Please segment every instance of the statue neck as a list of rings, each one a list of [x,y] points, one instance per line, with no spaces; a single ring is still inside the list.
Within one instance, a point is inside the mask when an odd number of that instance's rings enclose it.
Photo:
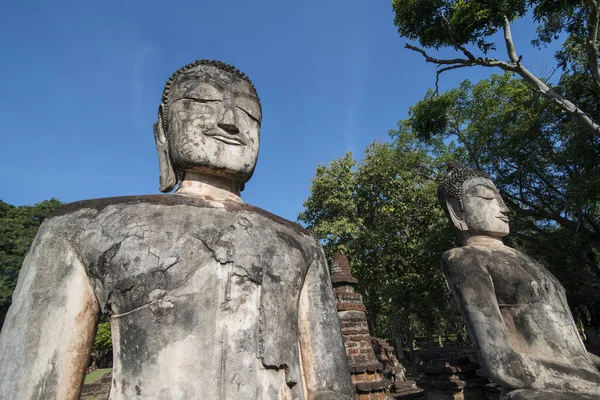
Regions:
[[[175,194],[197,197],[201,197],[207,200],[221,202],[225,200],[230,200],[242,203],[240,193],[242,184],[235,180],[226,177],[207,174],[198,172],[189,171],[185,173],[183,180],[179,184]]]
[[[468,246],[478,246],[495,247],[499,247],[504,246],[502,239],[500,237],[488,235],[481,234],[477,234],[463,233],[463,245]]]

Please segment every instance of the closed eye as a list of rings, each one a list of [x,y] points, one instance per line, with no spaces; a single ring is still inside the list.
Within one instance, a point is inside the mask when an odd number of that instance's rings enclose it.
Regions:
[[[175,103],[179,101],[190,101],[190,102],[203,104],[210,103],[216,103],[221,102],[221,100],[215,99],[206,99],[188,98],[181,98],[171,102],[171,106]]]
[[[253,120],[260,124],[260,120],[249,112],[244,109],[244,108],[237,106],[236,107],[242,111],[247,115]]]
[[[479,197],[484,199],[491,200],[495,199],[497,196],[497,191],[489,187],[481,185],[479,185],[474,187],[471,191],[470,195],[472,196]]]

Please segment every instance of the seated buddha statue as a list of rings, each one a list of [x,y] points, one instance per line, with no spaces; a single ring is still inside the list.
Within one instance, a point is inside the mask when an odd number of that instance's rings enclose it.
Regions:
[[[556,278],[538,262],[522,252],[503,244],[502,238],[509,233],[508,211],[497,188],[487,174],[451,162],[449,171],[439,186],[438,194],[441,204],[450,220],[462,235],[463,245],[445,252],[443,256],[443,267],[451,290],[459,308],[482,368],[489,378],[502,387],[502,400],[583,400],[600,399],[600,376],[597,357],[587,353],[568,306],[564,288]]]

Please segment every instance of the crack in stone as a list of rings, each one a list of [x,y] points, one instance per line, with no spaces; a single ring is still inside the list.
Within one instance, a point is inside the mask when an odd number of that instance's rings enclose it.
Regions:
[[[120,294],[124,294],[131,291],[136,285],[135,283],[129,287],[123,288],[125,289],[117,288],[117,290],[118,290],[122,293]]]
[[[278,371],[283,370],[285,373],[286,378],[285,378],[288,388],[293,388],[298,382],[292,379],[290,379],[289,367],[286,363],[278,364],[269,364],[265,362],[264,357],[260,357],[262,364],[263,365],[265,369]]]
[[[159,267],[159,271],[163,273],[167,272],[170,269],[179,263],[179,259],[176,259],[175,261],[168,265],[164,268],[160,269]]]
[[[236,265],[233,267],[236,268],[242,269],[243,273],[237,272],[232,272],[232,275],[235,275],[244,278],[246,278],[251,282],[259,286],[262,285],[262,281],[260,278],[262,278],[262,273],[258,275],[260,275],[258,280],[254,273],[254,275],[249,272],[247,268],[241,265]]]
[[[220,264],[224,266],[228,265],[233,263],[233,261],[222,261],[218,256],[215,250],[210,246],[208,244],[200,235],[196,234],[191,234],[190,236],[200,241],[212,255],[215,260],[216,261]]]

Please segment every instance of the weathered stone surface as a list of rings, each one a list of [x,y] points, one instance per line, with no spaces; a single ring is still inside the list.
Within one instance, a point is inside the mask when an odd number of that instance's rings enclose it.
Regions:
[[[507,209],[492,181],[484,174],[456,165],[441,184],[439,192],[441,202],[454,225],[462,232],[465,246],[453,249],[443,255],[443,265],[448,281],[477,352],[479,361],[489,378],[501,385],[505,394],[504,399],[600,399],[600,374],[592,362],[579,335],[568,306],[564,289],[555,277],[540,264],[522,252],[503,245],[501,238],[508,233]]]
[[[263,212],[227,204],[225,209],[213,208],[200,199],[168,195],[80,203],[77,210],[51,218],[44,223],[36,241],[39,257],[31,254],[23,269],[23,276],[14,298],[29,297],[21,292],[43,290],[49,281],[39,279],[38,270],[49,259],[63,260],[56,275],[52,281],[56,288],[64,287],[69,294],[78,292],[78,287],[69,284],[69,257],[76,254],[96,298],[103,311],[111,314],[115,353],[112,399],[129,398],[139,392],[159,398],[199,398],[197,393],[220,394],[217,398],[277,398],[276,393],[289,393],[289,398],[302,398],[297,329],[312,335],[307,340],[316,352],[328,341],[340,342],[339,326],[333,306],[322,251],[312,236]],[[9,313],[2,338],[4,355],[20,348],[40,327],[22,317],[27,316],[34,321],[43,321],[49,305],[58,309],[69,304],[47,287],[48,296],[33,300],[29,310],[19,310],[24,302],[17,302]],[[345,354],[323,348],[317,361],[322,373],[344,377]],[[24,367],[36,363],[36,353],[24,354],[18,354]],[[44,376],[46,387],[51,387],[52,370]],[[343,392],[343,385],[337,385],[333,379],[331,388]],[[9,390],[8,382],[3,383],[2,390]],[[161,198],[169,198],[167,206]]]
[[[216,62],[196,62],[177,72],[166,85],[155,130],[161,175],[161,190],[168,191],[177,183],[177,194],[127,197],[84,201],[64,206],[44,222],[25,260],[0,339],[0,399],[78,399],[99,311],[110,314],[114,355],[110,399],[352,399],[353,392],[325,257],[319,242],[300,226],[243,203],[238,194],[254,170],[257,155],[260,121],[260,104],[250,81],[240,72]]]

